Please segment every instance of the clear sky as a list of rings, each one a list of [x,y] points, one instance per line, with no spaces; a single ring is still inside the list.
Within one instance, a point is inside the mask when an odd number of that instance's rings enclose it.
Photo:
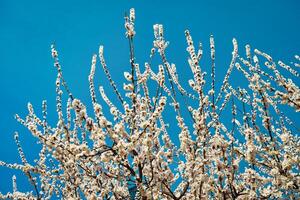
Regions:
[[[171,42],[167,52],[170,61],[176,63],[179,72],[184,78],[191,75],[186,61],[187,56],[184,33],[184,29],[189,29],[195,41],[203,41],[204,49],[208,56],[209,34],[215,35],[217,81],[221,82],[230,60],[232,48],[231,40],[234,36],[238,40],[242,53],[245,43],[271,54],[276,59],[291,61],[294,55],[299,54],[300,0],[266,0],[206,1],[175,0],[171,1],[101,1],[97,0],[83,1],[71,1],[53,0],[49,1],[33,0],[20,1],[12,0],[0,0],[0,101],[1,108],[0,115],[0,159],[9,162],[20,162],[13,136],[13,131],[19,131],[21,142],[25,152],[31,162],[38,147],[28,131],[17,123],[12,116],[17,113],[24,117],[27,112],[27,102],[31,101],[37,113],[41,111],[41,103],[44,99],[48,100],[50,121],[54,122],[56,118],[55,107],[55,85],[56,71],[53,64],[50,52],[50,46],[54,41],[58,50],[65,77],[74,95],[90,105],[87,77],[89,73],[92,53],[97,53],[99,44],[104,45],[106,59],[112,75],[120,85],[124,81],[122,72],[129,69],[128,56],[128,43],[124,34],[124,13],[132,7],[136,8],[136,28],[137,34],[135,42],[137,62],[143,64],[148,58],[153,39],[153,24],[161,23],[165,26],[166,39]],[[11,177],[16,171],[0,168],[0,191],[4,193],[12,190]],[[98,62],[98,67],[96,71],[96,83],[110,89]],[[18,187],[22,190],[30,190],[31,187],[23,176],[18,177]],[[209,72],[209,65],[203,67]],[[171,138],[178,138],[175,134]]]

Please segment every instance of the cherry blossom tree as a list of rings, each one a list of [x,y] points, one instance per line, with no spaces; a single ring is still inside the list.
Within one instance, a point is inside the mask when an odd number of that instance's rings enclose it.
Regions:
[[[232,40],[233,45],[232,58],[220,88],[216,84],[215,71],[215,44],[213,36],[210,37],[210,48],[211,66],[207,71],[211,73],[210,78],[201,66],[203,52],[201,43],[196,46],[189,31],[185,31],[188,56],[188,64],[193,76],[188,80],[189,88],[185,88],[174,64],[169,61],[166,55],[168,44],[164,36],[163,24],[154,24],[154,39],[149,60],[141,67],[135,57],[134,41],[135,35],[135,11],[131,8],[129,15],[125,17],[126,37],[129,41],[130,67],[124,74],[126,80],[121,91],[109,72],[104,56],[104,46],[99,46],[99,56],[93,54],[89,78],[89,88],[93,107],[89,108],[72,94],[64,78],[55,45],[50,46],[57,72],[56,85],[56,108],[58,119],[56,126],[47,122],[47,101],[42,102],[43,113],[39,114],[35,113],[33,106],[28,103],[28,115],[24,118],[16,115],[17,121],[24,125],[40,143],[41,149],[35,162],[30,164],[24,155],[17,132],[15,139],[22,163],[8,163],[0,160],[0,166],[22,171],[28,178],[33,190],[29,192],[18,192],[16,175],[12,177],[13,192],[5,194],[0,193],[0,199],[49,199],[53,198],[70,199],[183,199],[300,199],[300,173],[299,175],[300,152],[299,129],[290,117],[285,115],[283,109],[289,108],[296,112],[300,111],[300,90],[293,80],[298,79],[299,56],[295,55],[295,61],[289,65],[280,60],[275,62],[270,55],[257,49],[252,50],[249,44],[245,46],[246,55],[239,54],[237,39]],[[94,84],[95,71],[98,59],[111,86],[105,90],[101,85],[98,93]],[[232,83],[231,76],[234,70],[247,80],[246,88]],[[172,121],[164,116],[164,110],[168,107],[176,112]],[[66,113],[62,108],[63,89],[68,96]],[[106,94],[107,90],[114,92],[116,101],[111,101]],[[157,65],[152,63],[154,56],[160,57],[161,63]],[[101,105],[97,100],[99,94],[107,105]],[[102,106],[109,106],[110,113],[103,112]],[[173,138],[179,137],[179,144],[175,145]],[[178,124],[175,130],[167,124]],[[93,116],[88,115],[87,109],[93,110]],[[226,112],[227,120],[223,117]]]

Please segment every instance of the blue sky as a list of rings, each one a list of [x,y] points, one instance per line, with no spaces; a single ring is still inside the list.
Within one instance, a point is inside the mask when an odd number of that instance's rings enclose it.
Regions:
[[[184,29],[189,29],[195,42],[199,40],[203,42],[205,52],[209,51],[208,47],[210,34],[215,35],[217,81],[221,82],[222,76],[227,69],[231,57],[232,46],[231,41],[233,37],[237,37],[242,53],[244,44],[250,43],[253,48],[261,49],[272,55],[276,59],[280,58],[284,61],[291,61],[294,55],[299,53],[299,23],[300,15],[299,8],[300,4],[298,0],[237,1],[125,1],[38,1],[30,0],[24,1],[0,0],[0,58],[1,62],[0,85],[1,94],[0,103],[1,107],[0,116],[0,160],[11,162],[20,162],[13,138],[13,131],[19,131],[22,145],[30,161],[38,147],[28,131],[17,123],[12,116],[17,113],[24,117],[27,112],[27,102],[31,102],[37,112],[41,111],[41,103],[44,99],[48,100],[50,121],[54,122],[56,118],[55,107],[55,85],[56,71],[53,64],[50,52],[50,46],[54,41],[58,50],[65,77],[74,95],[90,105],[87,77],[89,73],[92,53],[97,53],[99,44],[104,44],[105,56],[112,75],[120,86],[123,79],[122,72],[129,69],[128,56],[128,43],[125,37],[125,32],[123,22],[124,13],[132,7],[136,8],[136,27],[137,35],[135,41],[137,62],[144,63],[148,58],[153,39],[153,24],[162,23],[165,28],[166,39],[171,42],[167,52],[169,60],[177,64],[178,72],[182,74],[184,80],[191,75],[186,62],[187,54],[184,33]],[[2,193],[12,190],[11,176],[17,172],[0,168],[0,189]],[[96,72],[96,84],[103,85],[109,90],[108,84],[98,63],[98,68]],[[17,181],[21,190],[32,189],[24,177],[20,176]]]

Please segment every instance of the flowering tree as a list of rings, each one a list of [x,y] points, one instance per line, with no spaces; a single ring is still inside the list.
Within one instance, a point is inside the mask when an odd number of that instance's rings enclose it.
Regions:
[[[15,137],[22,164],[11,164],[0,161],[1,166],[21,170],[28,178],[33,187],[33,191],[25,193],[18,191],[16,177],[13,177],[13,193],[0,194],[0,198],[27,199],[50,199],[55,197],[65,199],[233,199],[267,199],[271,198],[290,199],[300,199],[299,186],[300,141],[296,134],[299,130],[290,118],[281,110],[289,107],[300,112],[300,89],[292,80],[284,77],[281,70],[285,70],[291,77],[299,78],[297,71],[282,61],[275,62],[270,55],[256,49],[252,51],[249,45],[245,46],[246,52],[245,56],[239,54],[237,41],[233,39],[233,49],[231,62],[220,88],[215,87],[215,47],[213,35],[210,39],[211,77],[207,85],[206,73],[199,64],[203,53],[201,43],[197,51],[189,31],[184,31],[187,43],[188,63],[193,75],[189,81],[189,90],[180,83],[175,64],[170,63],[165,54],[168,44],[164,37],[163,25],[154,24],[154,39],[149,62],[145,63],[144,72],[134,57],[135,13],[131,8],[129,16],[125,17],[126,36],[129,42],[131,71],[123,73],[127,81],[123,86],[125,97],[120,93],[116,84],[112,79],[104,58],[103,45],[99,49],[99,61],[120,104],[116,105],[106,96],[104,87],[99,87],[100,95],[110,109],[113,120],[109,120],[108,113],[103,113],[101,105],[97,102],[94,77],[97,60],[97,55],[93,55],[89,80],[94,116],[89,116],[85,105],[71,94],[63,75],[56,48],[51,46],[52,55],[57,72],[56,87],[56,105],[58,117],[57,125],[53,126],[47,123],[47,104],[44,100],[42,117],[38,117],[30,103],[28,105],[28,114],[24,120],[16,114],[16,119],[23,125],[39,140],[41,147],[38,159],[33,164],[27,161],[16,132]],[[175,110],[178,133],[169,127],[164,114],[165,107],[170,105]],[[234,69],[249,82],[247,88],[235,87],[230,78]],[[62,88],[68,95],[66,114],[62,109]],[[152,61],[155,54],[161,58],[161,64],[154,67]],[[175,145],[170,138],[171,134],[179,137],[179,145]],[[295,56],[296,63],[292,63],[295,67],[299,67],[300,56]],[[232,118],[227,123],[223,116],[225,111]],[[155,83],[157,88],[149,87],[149,82]],[[190,114],[184,116],[183,111]]]

